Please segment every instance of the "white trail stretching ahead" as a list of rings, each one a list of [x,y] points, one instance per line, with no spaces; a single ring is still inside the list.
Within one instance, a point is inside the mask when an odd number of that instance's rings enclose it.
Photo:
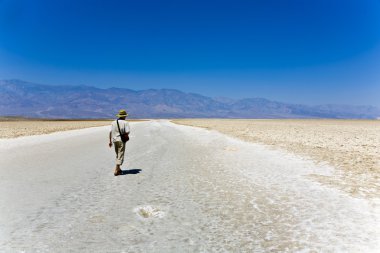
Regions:
[[[0,141],[0,252],[23,251],[34,252],[295,252],[380,252],[380,212],[378,200],[355,199],[337,190],[316,183],[307,175],[314,174],[330,175],[331,168],[318,166],[307,160],[281,151],[271,150],[263,146],[239,141],[218,133],[201,129],[176,125],[164,120],[131,124],[132,135],[126,151],[126,163],[123,168],[129,174],[113,177],[114,151],[107,147],[108,127],[95,128]]]

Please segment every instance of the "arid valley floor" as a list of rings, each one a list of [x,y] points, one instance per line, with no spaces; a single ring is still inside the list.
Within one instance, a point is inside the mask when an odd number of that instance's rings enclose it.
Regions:
[[[0,252],[264,252],[380,252],[379,142],[380,121],[318,120],[191,120],[155,120],[131,123],[131,140],[127,143],[125,164],[121,168],[126,172],[117,178],[113,175],[114,151],[108,147],[108,134],[110,121],[26,121],[1,122],[0,159]]]
[[[328,177],[314,176],[316,180],[319,180],[324,183],[334,185],[355,196],[380,197],[380,120],[346,120],[312,119],[295,120],[287,119],[238,120],[234,119],[187,119],[185,120],[174,120],[175,123],[206,128],[212,130],[216,130],[220,132],[240,139],[245,141],[264,144],[276,148],[280,148],[302,156],[309,157],[319,163],[327,163],[338,169],[333,177]]]

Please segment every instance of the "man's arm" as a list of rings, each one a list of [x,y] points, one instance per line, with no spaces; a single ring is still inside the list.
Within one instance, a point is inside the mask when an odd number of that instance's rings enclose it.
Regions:
[[[124,124],[124,129],[125,133],[129,134],[130,132],[130,127],[128,122],[126,122],[125,126]]]
[[[111,141],[112,137],[112,133],[110,130],[109,135],[109,146],[111,149],[112,145],[112,139]]]

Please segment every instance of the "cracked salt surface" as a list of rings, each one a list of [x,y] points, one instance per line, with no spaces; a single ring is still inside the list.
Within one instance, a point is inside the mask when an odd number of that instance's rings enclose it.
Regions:
[[[164,120],[131,124],[134,138],[127,144],[125,168],[142,169],[140,174],[114,177],[112,173],[114,154],[106,147],[105,142],[108,128],[88,130],[71,137],[68,133],[55,139],[54,135],[31,147],[21,146],[15,149],[0,148],[0,207],[1,214],[0,252],[22,251],[31,252],[251,252],[380,252],[380,203],[378,199],[356,199],[312,180],[311,174],[333,176],[331,167],[319,166],[301,157],[236,140],[215,132],[172,124]]]
[[[142,206],[138,207],[135,208],[134,211],[138,216],[145,219],[150,218],[162,218],[165,216],[165,212],[164,212],[159,209],[158,208],[147,205],[146,206]]]

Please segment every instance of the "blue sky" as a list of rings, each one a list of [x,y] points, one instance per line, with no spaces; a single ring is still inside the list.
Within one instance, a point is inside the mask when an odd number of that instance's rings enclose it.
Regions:
[[[173,88],[189,92],[195,92],[214,97],[221,96],[236,98],[251,97],[264,97],[279,101],[310,104],[336,103],[345,104],[369,104],[380,106],[380,0],[304,0],[214,1],[178,0],[100,1],[0,0],[0,79],[20,79],[33,82],[58,85],[75,85],[82,84],[100,87],[114,86],[135,89],[160,88]]]

